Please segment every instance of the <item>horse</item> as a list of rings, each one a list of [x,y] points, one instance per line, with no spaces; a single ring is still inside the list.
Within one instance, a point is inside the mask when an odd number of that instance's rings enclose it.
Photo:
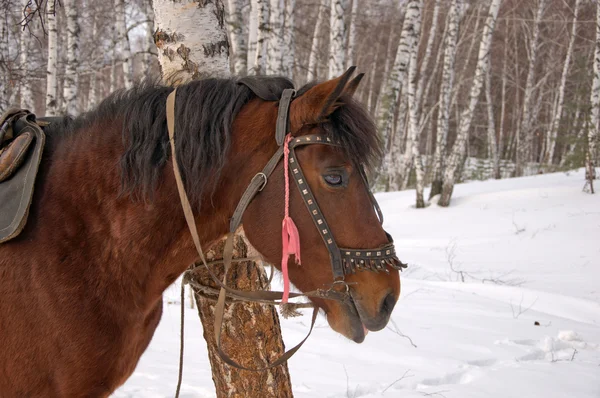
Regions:
[[[97,108],[78,117],[46,126],[46,143],[27,225],[18,237],[0,245],[0,395],[4,397],[106,397],[122,385],[134,371],[162,316],[163,292],[199,257],[181,208],[167,129],[166,101],[173,88],[156,84],[145,84],[111,94]],[[288,79],[276,77],[249,78],[244,85],[239,78],[206,78],[178,86],[174,125],[177,132],[176,161],[189,199],[201,244],[208,247],[227,235],[230,219],[246,187],[279,148],[274,138],[281,92],[294,87]],[[373,122],[364,108],[351,97],[362,75],[349,82],[351,71],[323,83],[310,83],[297,91],[289,107],[289,137],[330,136],[338,145],[307,145],[296,148],[296,159],[339,247],[368,248],[389,244],[391,238],[383,231],[361,168],[374,166],[381,157],[381,145]],[[401,291],[398,269],[384,262],[385,272],[354,272],[344,276],[351,304],[312,296],[311,301],[325,314],[331,329],[360,344],[368,331],[384,329]],[[306,207],[300,189],[293,184],[289,188],[289,213],[295,222],[302,245],[299,253],[290,256],[289,279],[302,292],[329,286],[335,281],[329,252]],[[279,162],[258,194],[251,200],[241,220],[247,239],[266,261],[282,268],[281,221],[284,215],[284,165]]]

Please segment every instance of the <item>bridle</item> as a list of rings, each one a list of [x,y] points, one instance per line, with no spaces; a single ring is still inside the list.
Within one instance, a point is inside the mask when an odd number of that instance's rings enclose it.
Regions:
[[[233,294],[248,301],[263,302],[267,301],[278,305],[285,296],[283,292],[267,291],[241,291],[228,287],[225,282],[227,272],[233,260],[233,238],[242,221],[243,214],[253,199],[267,184],[271,175],[284,156],[284,148],[289,130],[289,113],[290,105],[295,95],[295,89],[284,89],[279,102],[275,139],[278,145],[278,149],[261,171],[253,177],[237,205],[230,222],[230,226],[224,248],[223,257],[225,275],[222,281],[214,274],[207,264],[200,242],[193,213],[185,190],[176,158],[175,141],[175,108],[176,88],[167,97],[167,124],[171,148],[173,166],[179,193],[187,224],[202,262],[220,288],[215,310],[214,332],[219,354],[224,361],[230,365],[247,370],[264,370],[277,366],[286,361],[296,352],[309,336],[315,323],[318,307],[314,308],[309,332],[301,342],[268,366],[261,369],[246,368],[237,363],[221,350],[221,330],[227,293]],[[396,256],[391,236],[386,233],[389,243],[375,249],[354,249],[340,248],[337,244],[302,171],[295,152],[296,148],[308,145],[319,144],[339,147],[340,143],[333,140],[330,136],[322,134],[315,134],[295,137],[286,141],[289,152],[288,163],[291,175],[296,183],[305,204],[328,250],[334,278],[334,285],[341,284],[346,286],[346,292],[340,292],[333,289],[318,289],[312,292],[302,293],[290,293],[288,297],[315,297],[346,302],[350,299],[348,286],[344,281],[344,276],[359,271],[389,272],[388,266],[394,269],[401,270],[406,267]],[[369,187],[364,169],[360,167],[360,173],[380,222],[383,223],[383,215]]]

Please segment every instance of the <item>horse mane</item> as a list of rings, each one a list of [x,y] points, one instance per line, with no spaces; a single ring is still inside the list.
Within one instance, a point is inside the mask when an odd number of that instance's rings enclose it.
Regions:
[[[185,186],[191,202],[199,206],[203,194],[207,192],[213,193],[226,160],[231,141],[233,122],[244,105],[256,97],[275,102],[286,88],[293,88],[293,83],[285,77],[254,77],[221,79],[211,78],[192,81],[178,87],[175,114],[175,132],[177,143],[177,156]],[[155,83],[142,83],[128,90],[118,90],[105,99],[94,109],[74,119],[65,118],[63,123],[53,124],[49,135],[58,138],[100,122],[122,120],[122,138],[126,149],[120,160],[122,194],[129,194],[138,199],[151,199],[158,183],[160,174],[170,155],[170,148],[166,122],[166,100],[173,88]],[[381,144],[373,120],[363,107],[347,95],[340,98],[342,104],[326,120],[319,123],[334,139],[340,141],[346,156],[356,163],[371,167],[379,162],[381,155]],[[301,96],[316,83],[309,83],[298,90],[297,96]]]

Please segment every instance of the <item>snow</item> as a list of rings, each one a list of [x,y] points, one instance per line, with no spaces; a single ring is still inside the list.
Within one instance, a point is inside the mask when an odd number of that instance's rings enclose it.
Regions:
[[[409,269],[402,274],[402,293],[387,329],[369,334],[362,345],[355,344],[330,329],[322,316],[304,347],[288,362],[296,398],[323,397],[545,397],[599,398],[600,394],[600,196],[583,193],[583,170],[568,174],[560,173],[513,179],[469,183],[456,186],[452,205],[448,208],[432,206],[426,209],[414,209],[414,190],[376,195],[386,217],[385,226],[393,236],[402,260],[409,263]],[[163,317],[152,342],[133,375],[113,397],[173,397],[177,378],[179,330],[179,305],[166,305]],[[195,310],[186,309],[186,353],[182,397],[215,397],[214,388],[201,327]],[[301,340],[307,331],[310,313],[301,317],[281,321],[287,347]],[[168,299],[178,297],[177,287],[173,287],[165,294]]]

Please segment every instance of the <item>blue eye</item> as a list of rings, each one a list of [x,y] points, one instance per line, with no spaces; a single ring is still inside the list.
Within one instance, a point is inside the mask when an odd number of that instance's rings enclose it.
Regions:
[[[337,186],[342,185],[343,181],[343,179],[342,175],[338,174],[327,174],[329,175],[324,175],[323,177],[327,184],[331,185],[332,186]]]

